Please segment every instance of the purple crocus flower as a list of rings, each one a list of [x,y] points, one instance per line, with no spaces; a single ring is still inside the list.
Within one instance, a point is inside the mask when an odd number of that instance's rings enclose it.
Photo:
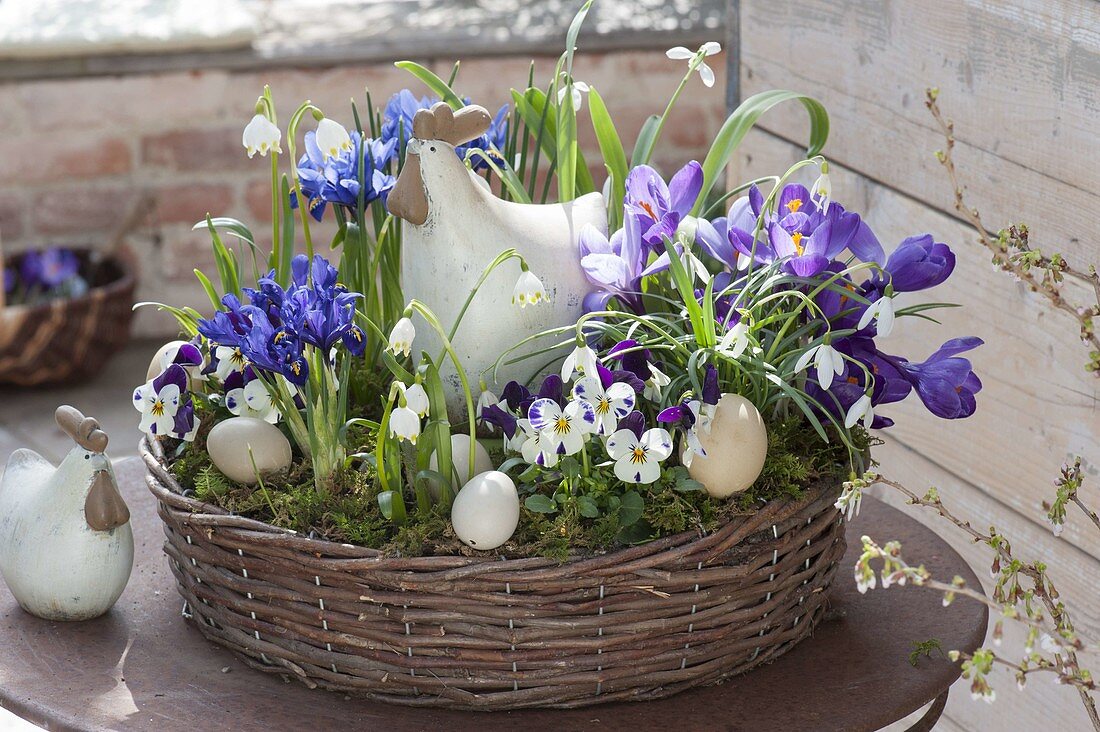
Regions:
[[[971,361],[958,355],[984,344],[977,336],[953,339],[945,343],[923,363],[903,363],[902,367],[925,406],[935,415],[947,419],[963,418],[972,415],[976,409],[975,394],[981,390],[983,384],[973,371]]]
[[[711,405],[717,405],[720,399],[721,394],[718,382],[718,375],[717,368],[712,364],[706,364],[704,371],[704,377],[701,396],[703,403]]]
[[[80,262],[75,253],[65,248],[55,247],[40,252],[28,251],[23,256],[20,263],[20,278],[25,288],[38,287],[50,289],[63,285],[78,276]]]
[[[668,184],[654,169],[646,165],[637,166],[629,172],[626,182],[626,196],[625,201],[629,216],[637,217],[640,226],[641,240],[651,250],[659,254],[665,253],[664,238],[672,239],[681,221],[689,214],[702,188],[703,174],[701,165],[695,161],[691,161],[676,173]]]
[[[827,213],[822,212],[813,201],[806,187],[796,184],[789,184],[779,193],[777,213],[764,213],[767,237],[756,240],[754,249],[751,229],[731,225],[728,230],[729,242],[744,255],[754,257],[755,261],[767,264],[782,258],[789,258],[783,267],[787,271],[802,277],[813,277],[825,270],[829,263],[847,249],[860,261],[884,262],[885,257],[882,247],[868,226],[857,214],[845,211],[838,203],[832,201]],[[757,187],[753,185],[748,196],[749,210],[758,218],[761,214],[764,198]]]
[[[955,255],[947,244],[935,242],[930,233],[906,238],[890,255],[883,272],[875,274],[864,287],[868,299],[874,300],[881,296],[888,284],[896,292],[913,292],[928,289],[943,283],[953,272],[956,261]]]

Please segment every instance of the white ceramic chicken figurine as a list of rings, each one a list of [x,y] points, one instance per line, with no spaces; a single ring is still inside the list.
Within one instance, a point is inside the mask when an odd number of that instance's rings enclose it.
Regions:
[[[20,449],[13,452],[0,479],[0,571],[18,603],[31,614],[51,620],[73,621],[94,618],[108,611],[120,596],[131,573],[134,551],[129,511],[118,490],[111,464],[104,452],[109,439],[94,419],[86,418],[76,409],[63,405],[54,412],[57,423],[77,444],[57,467],[30,449]]]
[[[455,146],[476,138],[486,131],[492,118],[484,108],[472,104],[454,113],[444,101],[414,116],[413,132],[402,172],[388,199],[389,212],[406,221],[403,231],[403,285],[405,297],[421,300],[435,312],[444,328],[451,329],[466,299],[487,265],[505,249],[516,248],[545,287],[549,302],[521,308],[511,303],[520,268],[512,262],[495,269],[473,300],[452,343],[476,392],[480,377],[493,388],[493,374],[488,372],[502,353],[529,336],[552,327],[573,324],[582,313],[583,298],[593,289],[580,267],[577,236],[587,223],[606,233],[606,208],[601,193],[591,193],[566,203],[539,205],[502,201],[455,155]],[[514,379],[525,381],[551,358],[543,355],[512,365],[501,365],[495,387]],[[454,370],[440,369],[448,386],[448,405],[452,415],[464,414],[463,399]],[[414,349],[436,355],[440,352],[440,340],[419,328]],[[527,352],[551,345],[549,340],[526,347]]]

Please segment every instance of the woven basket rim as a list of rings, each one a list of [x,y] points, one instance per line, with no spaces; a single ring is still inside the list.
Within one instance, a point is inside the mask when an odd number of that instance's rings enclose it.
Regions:
[[[188,522],[201,526],[217,527],[221,530],[235,532],[248,541],[280,538],[301,546],[301,551],[320,557],[385,560],[389,563],[413,562],[420,567],[436,566],[442,570],[491,562],[495,569],[530,569],[532,562],[565,566],[618,554],[630,554],[631,550],[646,546],[651,552],[664,543],[671,549],[726,533],[736,534],[737,515],[709,533],[691,530],[661,537],[640,545],[617,548],[603,552],[572,556],[564,561],[538,556],[506,557],[489,552],[472,555],[446,554],[415,557],[395,557],[375,548],[309,537],[298,532],[232,513],[221,507],[184,495],[184,490],[170,471],[165,453],[159,441],[144,436],[139,444],[139,452],[149,471],[146,480],[151,493],[170,510],[188,513]],[[832,480],[821,479],[811,484],[799,499],[782,498],[769,501],[751,516],[770,510],[776,513],[775,520],[782,521],[785,514],[792,514],[820,500],[834,490]],[[727,549],[737,543],[724,538],[718,546]]]
[[[109,254],[101,261],[105,264],[110,263],[120,272],[119,276],[107,283],[91,287],[79,297],[55,299],[33,305],[20,304],[16,305],[5,305],[0,311],[0,315],[31,317],[59,307],[70,309],[90,303],[95,298],[100,297],[107,299],[125,295],[134,289],[136,282],[134,269],[125,257]],[[85,255],[92,254],[95,250],[88,247],[74,247],[69,249],[78,254]],[[15,255],[10,255],[5,259],[10,260]]]

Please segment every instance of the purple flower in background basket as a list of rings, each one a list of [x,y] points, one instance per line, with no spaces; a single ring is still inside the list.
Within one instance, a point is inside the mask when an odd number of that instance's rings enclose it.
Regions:
[[[5,294],[13,292],[17,281],[17,275],[15,269],[10,267],[3,270],[3,286]]]

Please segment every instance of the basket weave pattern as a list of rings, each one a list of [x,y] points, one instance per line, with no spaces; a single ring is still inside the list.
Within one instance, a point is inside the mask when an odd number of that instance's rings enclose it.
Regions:
[[[656,699],[740,673],[776,658],[811,633],[825,611],[826,593],[845,548],[843,525],[833,504],[837,486],[817,485],[796,501],[776,501],[705,536],[688,532],[611,553],[560,563],[551,559],[447,556],[392,558],[366,548],[309,539],[186,497],[167,469],[159,443],[142,442],[141,450],[168,539],[164,545],[188,614],[206,638],[230,649],[254,668],[295,678],[308,685],[401,704],[482,709],[582,706],[610,701]]]
[[[70,299],[59,299],[32,306],[11,306],[0,309],[0,383],[22,386],[39,386],[83,379],[94,375],[112,355],[125,346],[129,338],[135,280],[128,266],[118,259],[111,259],[100,264],[98,280],[84,296]],[[87,257],[87,252],[80,252],[80,256]]]

